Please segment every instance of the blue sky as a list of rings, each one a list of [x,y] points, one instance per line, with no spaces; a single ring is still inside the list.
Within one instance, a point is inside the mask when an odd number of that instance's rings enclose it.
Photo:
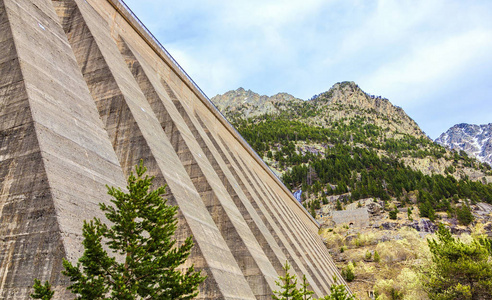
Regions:
[[[128,5],[209,97],[240,87],[267,95],[286,92],[302,99],[307,99],[330,88],[334,83],[342,81],[355,81],[365,92],[387,98],[394,104],[402,107],[432,139],[457,123],[492,124],[492,0],[486,0],[300,0],[200,0],[124,0]]]

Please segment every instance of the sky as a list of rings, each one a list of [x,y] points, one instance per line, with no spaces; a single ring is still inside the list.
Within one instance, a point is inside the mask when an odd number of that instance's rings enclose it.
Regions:
[[[402,107],[433,140],[457,123],[484,124],[492,123],[492,0],[244,0],[125,0],[126,3],[209,97],[242,87],[263,95],[271,96],[282,91],[302,99],[308,99],[329,89],[333,84],[343,81],[354,81],[367,93],[389,99],[393,104]]]

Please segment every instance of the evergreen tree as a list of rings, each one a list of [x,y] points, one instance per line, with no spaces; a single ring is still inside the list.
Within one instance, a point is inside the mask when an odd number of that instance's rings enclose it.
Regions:
[[[47,280],[43,286],[40,281],[41,280],[35,279],[34,280],[34,284],[33,289],[34,287],[34,293],[30,295],[32,299],[37,299],[48,300],[52,299],[53,295],[54,295],[54,291],[51,290],[51,286]]]
[[[273,299],[278,300],[315,300],[311,296],[315,293],[309,289],[309,284],[305,275],[303,277],[300,291],[297,287],[297,282],[296,275],[289,274],[290,266],[287,261],[283,268],[285,272],[285,276],[280,276],[278,281],[276,281],[276,285],[280,287],[280,291],[274,291]],[[337,285],[337,279],[338,278],[334,277],[334,283],[330,287],[330,295],[318,299],[321,300],[356,300],[355,296],[349,294],[344,284]]]
[[[336,206],[336,210],[343,210],[342,204],[341,203],[339,199],[337,199]]]
[[[346,288],[345,285],[341,284],[337,284],[337,279],[338,278],[334,277],[334,282],[330,287],[330,295],[324,297],[323,299],[326,300],[356,300],[356,297],[348,293]]]
[[[450,231],[440,224],[437,233],[437,240],[429,238],[428,243],[432,256],[432,263],[430,267],[423,270],[422,276],[426,290],[430,299],[490,299],[492,292],[492,265],[490,261],[492,258],[490,250],[490,239],[483,237],[475,237],[471,243],[465,243],[451,236]]]
[[[312,207],[311,205],[310,209],[310,213],[313,218],[316,218],[316,213],[313,205]]]
[[[355,275],[353,269],[353,264],[352,266],[350,262],[346,267],[343,268],[341,273],[344,278],[347,282],[351,282],[355,279]]]
[[[374,256],[374,262],[379,263],[380,261],[380,256],[378,252],[379,251],[375,251]]]
[[[460,223],[466,226],[470,224],[473,221],[474,217],[468,205],[463,205],[463,206],[456,209],[456,216]]]
[[[100,204],[100,208],[113,225],[110,227],[97,218],[84,223],[82,233],[84,238],[83,243],[85,250],[83,255],[75,266],[67,260],[62,261],[65,269],[62,273],[70,278],[71,285],[67,288],[77,295],[77,299],[179,299],[193,299],[198,293],[198,285],[206,279],[191,266],[182,272],[177,269],[188,257],[193,246],[192,238],[188,237],[180,247],[172,237],[177,229],[177,207],[167,205],[167,201],[161,197],[165,192],[165,187],[160,187],[153,191],[149,190],[154,178],[145,175],[146,169],[141,162],[136,168],[136,175],[132,172],[128,179],[127,194],[118,188],[108,187],[108,194],[113,197],[113,206]],[[103,246],[102,239],[114,255],[110,256]]]
[[[285,276],[279,276],[279,281],[275,281],[276,285],[281,289],[278,291],[274,291],[272,297],[275,300],[301,300],[301,294],[297,288],[297,279],[295,274],[291,275],[289,271],[291,267],[286,260],[286,262],[283,268],[285,272]]]
[[[313,291],[309,290],[309,284],[305,275],[303,275],[302,284],[301,282],[300,297],[301,295],[300,299],[304,300],[308,300],[313,299],[311,295],[315,294],[314,293]]]
[[[422,217],[427,217],[432,221],[434,221],[436,219],[436,215],[434,210],[432,207],[432,206],[429,201],[425,201],[419,205],[420,215]]]
[[[396,220],[397,218],[398,210],[395,206],[394,210],[390,211],[389,214],[389,218],[393,220]]]

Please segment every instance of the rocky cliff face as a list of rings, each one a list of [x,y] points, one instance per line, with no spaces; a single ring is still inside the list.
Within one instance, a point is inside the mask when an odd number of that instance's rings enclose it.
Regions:
[[[212,98],[212,102],[227,116],[239,116],[244,119],[261,115],[292,111],[293,115],[297,115],[304,122],[313,125],[328,127],[335,121],[345,121],[357,117],[362,117],[369,123],[376,125],[386,130],[389,135],[408,134],[418,137],[424,137],[425,134],[414,121],[406,114],[402,108],[395,106],[387,99],[367,94],[353,82],[341,82],[334,85],[328,91],[315,96],[311,99],[305,101],[286,93],[279,93],[270,97],[258,94],[251,91],[240,88]],[[300,106],[305,110],[310,110],[317,113],[298,115]]]
[[[474,157],[481,161],[492,165],[492,123],[481,125],[466,124],[462,123],[463,124],[458,124],[452,127],[447,131],[439,136],[435,141],[437,143],[450,148],[450,149],[463,150],[469,155]]]
[[[347,118],[352,118],[356,116],[364,116],[368,122],[388,130],[389,133],[394,134],[404,133],[412,135],[416,137],[424,137],[425,133],[420,129],[416,122],[407,115],[401,107],[395,106],[387,99],[380,96],[375,96],[365,93],[358,85],[352,82],[337,83],[328,91],[314,98],[314,102],[326,107],[327,115],[333,115],[332,120]]]
[[[478,180],[486,177],[487,183],[492,180],[491,174],[476,162],[461,157],[456,160],[452,152],[441,147],[428,138],[415,121],[407,115],[403,109],[394,105],[387,99],[365,93],[355,82],[342,82],[334,84],[328,91],[314,96],[308,100],[302,100],[286,93],[279,93],[270,97],[258,94],[241,88],[216,96],[211,99],[218,108],[231,122],[237,126],[248,124],[254,127],[262,123],[265,115],[272,117],[301,123],[307,125],[311,128],[321,128],[338,132],[336,136],[341,137],[345,135],[350,136],[345,143],[378,151],[379,156],[391,157],[396,159],[415,170],[421,171],[424,175],[440,174],[444,176],[451,174],[457,178],[469,178],[473,180]],[[302,153],[312,152],[312,148],[323,155],[328,145],[310,140],[298,140],[296,135],[296,147],[300,148]],[[262,155],[276,173],[280,175],[290,166],[286,165],[280,167],[274,158],[268,158],[265,151]],[[485,141],[485,137],[490,135],[490,130],[476,129],[481,135],[478,141]],[[355,127],[363,128],[364,138],[357,137],[357,131]],[[261,135],[267,129],[262,129],[255,133],[257,137]],[[261,153],[266,148],[260,146],[257,150]],[[273,152],[279,151],[278,144]],[[489,140],[487,148],[491,148]],[[266,142],[259,137],[260,142]],[[249,142],[255,144],[255,140]]]
[[[276,113],[280,110],[285,110],[288,103],[301,103],[304,101],[286,93],[279,93],[272,96],[260,95],[250,90],[246,90],[243,88],[237,88],[239,89],[229,91],[222,95],[217,95],[211,99],[220,111],[226,114],[239,114],[244,118],[255,117],[264,114],[269,114]]]

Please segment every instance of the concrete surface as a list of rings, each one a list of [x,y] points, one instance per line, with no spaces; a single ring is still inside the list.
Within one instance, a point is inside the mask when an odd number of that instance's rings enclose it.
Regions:
[[[64,290],[69,281],[60,274],[62,257],[75,262],[82,254],[81,229],[83,221],[95,217],[104,219],[97,204],[101,202],[109,203],[105,185],[125,187],[125,178],[141,158],[158,185],[167,184],[167,197],[171,203],[179,206],[179,229],[175,236],[180,242],[192,234],[196,245],[188,262],[209,276],[200,287],[199,299],[270,299],[286,259],[300,278],[305,273],[316,296],[327,295],[335,274],[343,282],[317,232],[318,225],[215,108],[122,5],[117,0],[0,0],[0,295],[0,299],[28,299],[34,279],[49,280],[57,291],[55,299],[74,298]]]

